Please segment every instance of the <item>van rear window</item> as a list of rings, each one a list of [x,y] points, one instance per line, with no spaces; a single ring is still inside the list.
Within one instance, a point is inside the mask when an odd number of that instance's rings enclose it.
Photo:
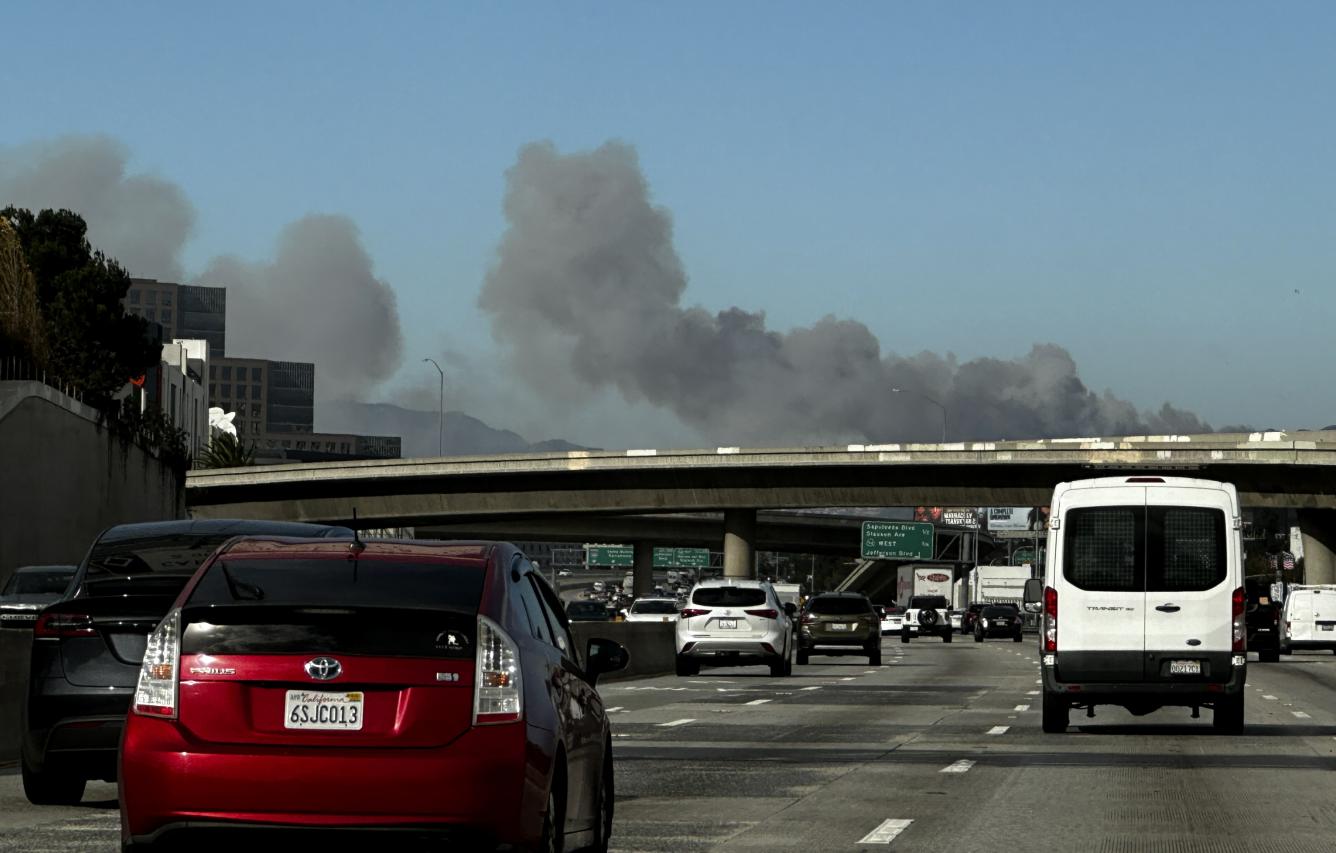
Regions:
[[[1198,591],[1214,588],[1226,579],[1228,573],[1225,516],[1222,510],[1203,507],[1159,506],[1122,506],[1073,509],[1067,513],[1063,573],[1068,582],[1084,590],[1121,592]]]

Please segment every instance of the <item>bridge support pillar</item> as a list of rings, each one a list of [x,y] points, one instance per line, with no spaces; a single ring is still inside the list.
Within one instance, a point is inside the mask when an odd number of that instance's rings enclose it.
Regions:
[[[757,514],[755,509],[725,510],[724,517],[723,573],[725,578],[755,578],[754,546]]]
[[[636,598],[647,597],[653,594],[653,547],[649,542],[637,541],[634,545],[633,584],[633,593]]]
[[[1336,510],[1322,509],[1302,509],[1297,513],[1302,534],[1305,584],[1336,584]]]

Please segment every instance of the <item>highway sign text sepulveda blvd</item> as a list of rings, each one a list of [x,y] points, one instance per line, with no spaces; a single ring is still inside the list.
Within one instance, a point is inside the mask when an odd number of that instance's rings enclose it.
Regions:
[[[934,547],[934,525],[930,523],[865,521],[862,526],[861,555],[866,558],[894,558],[917,560],[932,560]]]

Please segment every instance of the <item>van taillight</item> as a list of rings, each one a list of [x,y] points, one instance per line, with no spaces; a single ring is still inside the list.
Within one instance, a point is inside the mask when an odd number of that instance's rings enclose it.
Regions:
[[[97,636],[91,617],[87,614],[54,612],[41,614],[34,627],[34,637],[38,639],[53,639]]]
[[[132,708],[133,712],[141,715],[170,719],[175,719],[179,713],[177,708],[180,641],[180,610],[172,610],[148,638]]]
[[[478,618],[478,627],[473,724],[480,725],[515,722],[523,719],[523,691],[518,647],[499,625],[481,614]]]
[[[1235,653],[1242,653],[1246,651],[1246,592],[1244,587],[1239,587],[1232,593],[1232,650]]]
[[[1056,589],[1052,587],[1046,587],[1044,593],[1044,631],[1043,640],[1044,652],[1054,654],[1057,650],[1058,612],[1058,597]]]

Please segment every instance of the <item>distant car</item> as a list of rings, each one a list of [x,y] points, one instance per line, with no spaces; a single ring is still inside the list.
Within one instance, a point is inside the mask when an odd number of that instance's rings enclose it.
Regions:
[[[177,520],[114,526],[99,535],[73,577],[64,597],[44,609],[33,628],[27,698],[23,704],[20,764],[24,793],[32,804],[78,804],[89,779],[115,780],[116,756],[127,710],[130,706],[149,634],[155,629],[196,570],[220,545],[241,534],[351,537],[353,531],[343,527],[247,520]]]
[[[572,601],[565,606],[566,617],[571,621],[611,621],[614,612],[604,603],[597,601]]]
[[[957,610],[952,610],[949,614],[949,619],[951,627],[953,631],[959,631],[963,632],[962,625],[963,615],[963,611]]]
[[[982,602],[970,604],[962,613],[960,628],[961,634],[972,634],[974,630],[975,624],[979,613],[986,605]]]
[[[911,596],[903,621],[901,631],[901,641],[908,644],[913,636],[937,635],[945,642],[949,644],[952,640],[953,634],[949,619],[947,599],[942,595]]]
[[[902,631],[904,615],[900,608],[894,605],[886,605],[882,607],[883,612],[881,618],[881,633],[883,636],[890,635],[897,635]]]
[[[559,577],[565,577],[572,576],[572,571],[568,569],[562,569],[557,572]]]
[[[1261,662],[1275,662],[1279,660],[1280,652],[1281,618],[1282,608],[1280,603],[1271,597],[1271,585],[1268,579],[1245,578],[1247,645],[1248,650],[1257,652]]]
[[[1280,641],[1280,651],[1288,655],[1295,650],[1325,650],[1336,651],[1336,585],[1297,585],[1289,587],[1283,610],[1283,631]]]
[[[16,570],[0,593],[0,628],[29,630],[36,621],[41,610],[62,597],[77,567],[72,565],[23,566]]]
[[[989,637],[1009,637],[1018,643],[1023,641],[1023,618],[1018,606],[1014,604],[988,604],[982,608],[975,622],[973,632],[975,642],[982,642]]]
[[[675,622],[678,616],[679,609],[676,600],[672,598],[642,598],[634,601],[626,611],[625,622]]]
[[[697,675],[702,664],[720,666],[762,663],[769,665],[771,676],[788,676],[792,674],[793,659],[797,642],[793,625],[796,609],[792,604],[782,605],[769,582],[735,579],[703,581],[692,590],[688,604],[680,612],[676,632],[676,671],[679,676]]]
[[[613,766],[609,723],[595,683],[599,675],[625,666],[627,651],[615,642],[594,638],[578,649],[555,592],[518,550],[506,543],[381,540],[366,541],[264,538],[235,539],[199,570],[149,637],[119,757],[122,849],[213,849],[225,837],[228,849],[337,849],[392,850],[432,843],[434,849],[607,850],[613,823]]]
[[[871,666],[881,666],[881,637],[880,622],[872,605],[865,595],[857,593],[824,593],[809,598],[802,613],[797,658],[797,664],[806,665],[811,654],[845,655],[850,654],[867,655]]]

